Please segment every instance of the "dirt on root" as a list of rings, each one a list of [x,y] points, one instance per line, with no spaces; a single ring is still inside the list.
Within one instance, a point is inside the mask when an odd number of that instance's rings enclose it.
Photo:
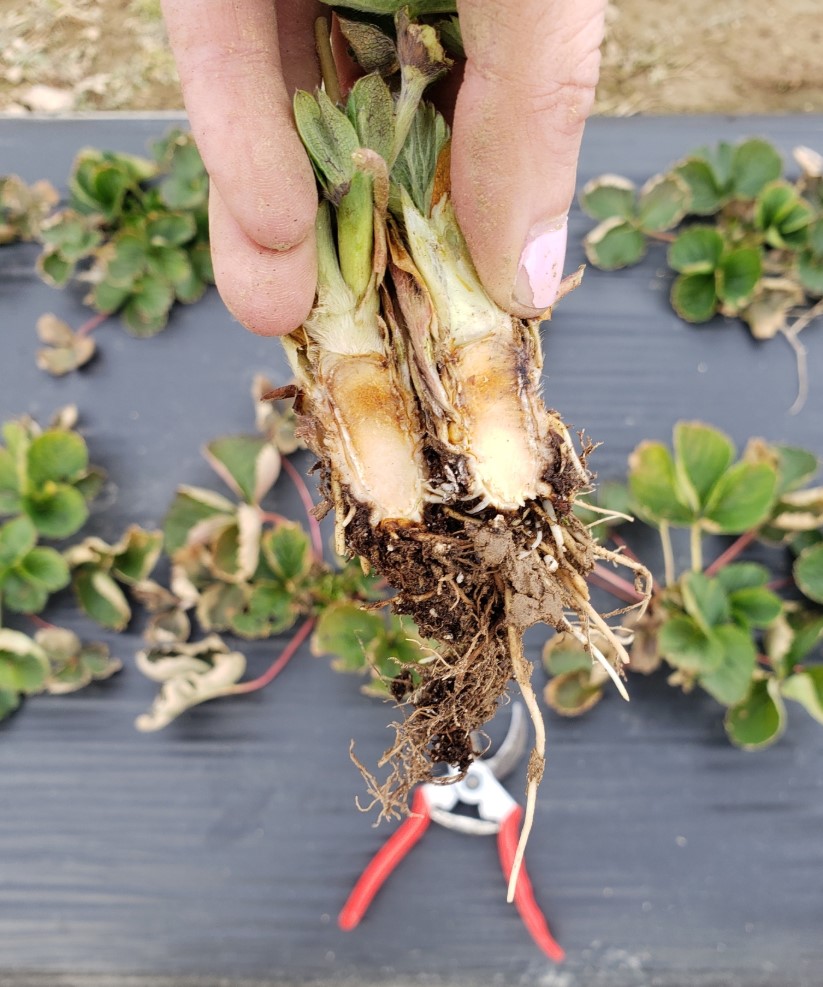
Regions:
[[[596,112],[608,115],[643,113],[758,113],[823,112],[823,19],[819,0],[723,0],[676,0],[617,0],[609,5]],[[19,113],[86,110],[163,110],[183,107],[175,68],[165,37],[158,0],[30,0],[24,4],[7,0],[0,4],[0,111]]]

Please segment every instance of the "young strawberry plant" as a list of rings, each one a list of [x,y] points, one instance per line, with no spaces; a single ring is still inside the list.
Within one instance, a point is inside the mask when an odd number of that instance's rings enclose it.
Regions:
[[[0,447],[0,520],[0,562],[0,720],[18,707],[23,696],[46,691],[52,693],[74,691],[97,679],[107,678],[121,668],[119,661],[110,657],[107,646],[98,643],[84,644],[72,631],[52,626],[36,616],[47,606],[50,596],[68,586],[70,579],[69,565],[62,553],[50,545],[41,544],[41,539],[63,540],[78,532],[88,517],[88,502],[95,496],[103,480],[102,471],[89,465],[87,444],[74,429],[76,410],[66,407],[45,430],[30,418],[6,422],[2,429],[3,443]],[[33,636],[6,624],[9,613],[23,616],[39,628]]]
[[[671,304],[679,316],[690,323],[702,324],[719,314],[742,319],[756,339],[769,339],[781,333],[792,346],[798,361],[799,388],[793,411],[802,407],[808,387],[804,348],[798,337],[801,331],[823,312],[823,156],[803,146],[794,151],[800,174],[793,182],[783,176],[783,161],[775,148],[765,140],[750,139],[734,145],[722,142],[714,148],[701,148],[650,181],[638,192],[631,180],[608,174],[588,182],[580,194],[580,206],[599,223],[583,241],[588,259],[597,267],[612,271],[638,263],[646,254],[650,241],[666,242],[668,263],[677,275],[671,286]]]
[[[153,159],[89,148],[79,152],[69,179],[69,203],[37,225],[37,236],[44,246],[37,265],[43,279],[57,288],[76,280],[89,286],[85,301],[99,314],[76,332],[50,315],[38,322],[38,334],[47,347],[38,352],[38,365],[52,374],[62,374],[85,364],[94,354],[94,343],[87,335],[108,316],[118,313],[128,331],[137,336],[152,336],[165,328],[173,304],[197,302],[213,279],[209,247],[207,207],[208,179],[192,137],[178,130],[153,145]]]
[[[651,606],[634,622],[630,669],[649,674],[664,663],[672,670],[668,681],[688,691],[700,687],[726,708],[725,725],[730,741],[749,750],[770,745],[783,733],[786,719],[785,699],[798,702],[823,723],[823,665],[812,660],[823,637],[823,612],[812,604],[823,602],[823,488],[807,486],[820,465],[813,454],[802,449],[752,439],[738,460],[731,440],[718,430],[697,421],[676,424],[672,450],[657,442],[642,442],[629,457],[628,485],[610,484],[601,487],[600,506],[607,514],[585,514],[588,524],[605,528],[618,551],[632,552],[618,530],[629,511],[660,533],[664,572],[655,580]],[[543,661],[553,676],[545,692],[548,703],[563,715],[577,715],[591,708],[602,696],[602,675],[577,642],[562,634],[546,644]],[[630,605],[638,601],[638,591],[607,568],[598,566],[591,579]],[[685,572],[676,572],[672,538],[676,529],[687,529],[691,565]],[[735,536],[731,543],[706,565],[707,548],[715,546],[718,535]],[[781,547],[794,553],[793,580],[784,580]],[[743,556],[757,545],[759,562]],[[761,560],[776,558],[774,571]],[[776,592],[785,587],[793,589],[785,598]]]
[[[136,657],[139,670],[162,685],[152,709],[136,721],[141,731],[160,729],[190,706],[218,696],[244,694],[266,686],[282,669],[310,633],[315,654],[334,653],[336,669],[369,675],[368,691],[386,696],[413,675],[411,670],[429,652],[410,622],[361,609],[384,595],[381,586],[355,562],[338,567],[324,562],[319,527],[313,515],[310,496],[299,473],[286,457],[300,447],[293,412],[258,400],[270,387],[259,377],[253,391],[258,406],[257,423],[261,434],[229,436],[213,440],[203,449],[206,459],[231,492],[231,498],[206,488],[180,486],[164,521],[165,549],[172,565],[169,589],[145,580],[137,583],[138,598],[153,613],[145,633],[147,647]],[[247,640],[267,639],[291,630],[299,623],[297,631],[266,672],[252,680],[240,681],[246,670],[246,660],[236,641],[231,647],[220,635]],[[290,476],[306,508],[309,530],[268,508],[266,501],[282,470]],[[206,636],[192,642],[193,623]]]

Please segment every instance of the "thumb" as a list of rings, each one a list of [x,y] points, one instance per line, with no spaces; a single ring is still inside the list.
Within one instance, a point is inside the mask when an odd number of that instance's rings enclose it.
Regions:
[[[592,107],[599,68],[599,48],[602,38],[605,0],[462,0],[458,5],[467,64],[455,111],[452,153],[452,187],[456,212],[478,272],[490,296],[502,307],[521,317],[536,317],[554,302],[562,275],[565,254],[567,214],[575,191],[577,161],[585,120]]]

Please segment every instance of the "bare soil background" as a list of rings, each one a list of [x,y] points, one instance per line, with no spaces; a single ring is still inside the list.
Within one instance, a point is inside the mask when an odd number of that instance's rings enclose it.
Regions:
[[[610,5],[597,110],[602,114],[667,113],[770,113],[823,111],[823,10],[818,0],[618,0]],[[173,60],[166,41],[157,0],[0,0],[0,111],[13,113],[97,110],[156,110],[182,107]]]

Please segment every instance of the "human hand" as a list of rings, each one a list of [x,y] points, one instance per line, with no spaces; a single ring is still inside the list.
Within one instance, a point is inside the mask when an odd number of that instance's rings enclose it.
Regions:
[[[320,78],[314,46],[313,20],[328,8],[312,0],[219,0],[203,4],[188,0],[162,0],[193,132],[211,178],[210,227],[215,278],[226,306],[247,327],[263,335],[285,334],[302,323],[313,305],[317,274],[314,231],[317,196],[312,168],[294,127],[290,98],[295,88],[314,90]],[[458,4],[467,62],[454,113],[452,151],[452,194],[459,221],[484,287],[501,307],[523,317],[537,316],[553,302],[561,278],[566,242],[566,216],[574,194],[577,160],[585,120],[593,104],[606,0],[465,0]]]

